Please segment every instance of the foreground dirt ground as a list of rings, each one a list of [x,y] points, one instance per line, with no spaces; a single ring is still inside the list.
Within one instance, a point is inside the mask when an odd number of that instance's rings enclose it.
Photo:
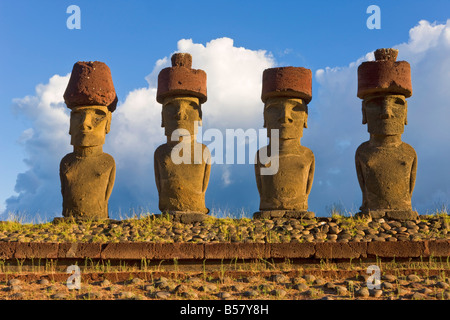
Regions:
[[[372,300],[450,300],[450,290],[449,271],[434,270],[429,276],[430,270],[412,273],[395,271],[382,273],[379,289],[368,289],[367,282],[368,274],[358,274],[347,276],[343,272],[340,277],[338,272],[327,272],[322,270],[301,275],[294,272],[264,272],[260,274],[244,272],[219,273],[171,273],[163,274],[146,273],[135,276],[131,273],[124,273],[118,278],[117,274],[101,275],[94,280],[88,280],[84,276],[79,289],[69,289],[66,279],[71,275],[63,274],[28,274],[1,274],[3,281],[0,282],[0,299],[5,300],[175,300],[275,300],[321,300]]]

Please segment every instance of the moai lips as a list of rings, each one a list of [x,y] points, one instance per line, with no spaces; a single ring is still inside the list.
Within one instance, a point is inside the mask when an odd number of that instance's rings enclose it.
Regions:
[[[417,164],[417,156],[415,150],[409,145],[401,141],[401,135],[407,122],[407,103],[406,98],[412,96],[412,89],[409,63],[405,61],[396,61],[398,51],[394,49],[379,49],[374,52],[376,60],[362,63],[358,69],[358,97],[362,99],[363,124],[367,124],[370,135],[370,140],[360,145],[355,154],[356,169],[359,182],[363,195],[363,203],[360,209],[362,215],[369,215],[373,218],[385,217],[398,220],[417,219],[418,213],[412,210],[411,201],[412,194],[415,184]]]
[[[301,145],[300,140],[303,134],[303,128],[307,127],[308,104],[311,100],[312,75],[311,70],[298,67],[267,68],[263,73],[263,81],[261,98],[264,103],[264,125],[267,129],[270,140],[268,146],[258,150],[255,168],[256,181],[260,197],[260,211],[254,214],[253,218],[314,218],[314,212],[308,212],[308,197],[312,186],[315,164],[314,156],[311,150]],[[270,171],[265,170],[272,166],[277,166],[276,170]],[[274,137],[272,133],[279,133]]]
[[[172,56],[172,67],[161,70],[158,79],[157,101],[162,104],[162,127],[164,127],[167,138],[167,142],[156,149],[154,156],[155,178],[159,196],[159,208],[162,213],[167,213],[176,220],[183,222],[199,221],[205,219],[209,210],[205,205],[205,194],[209,181],[211,157],[209,150],[206,146],[196,141],[197,128],[201,121],[202,114],[201,109],[201,104],[207,101],[206,88],[206,73],[202,70],[191,69],[192,57],[186,53],[177,53]]]
[[[103,152],[102,148],[106,134],[110,131],[111,113],[116,109],[117,99],[109,68],[103,62],[78,62],[74,65],[70,79],[64,95],[67,106],[71,109],[70,126],[71,143],[74,147],[74,151],[68,154],[61,160],[60,167],[61,190],[63,198],[63,217],[81,219],[108,219],[108,201],[113,188],[115,177],[115,162],[112,156]]]

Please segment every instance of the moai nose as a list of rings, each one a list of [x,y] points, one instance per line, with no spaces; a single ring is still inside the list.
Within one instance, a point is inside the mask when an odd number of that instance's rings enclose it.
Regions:
[[[82,130],[88,131],[92,130],[93,127],[92,122],[92,116],[88,113],[86,113],[82,115],[81,123],[80,126]]]
[[[388,105],[386,101],[384,101],[382,105],[380,116],[381,119],[388,119],[393,117],[394,115],[392,111],[392,108]]]
[[[287,108],[283,108],[281,112],[279,120],[282,122],[280,123],[289,123],[293,122],[292,115],[291,116],[291,111]]]
[[[183,107],[181,106],[180,105],[176,113],[176,119],[179,120],[186,120],[187,118],[186,112],[185,111]]]

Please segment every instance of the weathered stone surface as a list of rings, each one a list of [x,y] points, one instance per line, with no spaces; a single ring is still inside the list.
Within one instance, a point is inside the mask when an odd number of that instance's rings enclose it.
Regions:
[[[17,242],[4,242],[0,243],[0,259],[9,259],[13,258],[15,253],[16,247]]]
[[[267,249],[266,244],[262,243],[207,243],[203,246],[205,246],[205,259],[232,259],[236,258],[245,259],[251,259],[266,258],[271,257]]]
[[[71,135],[71,143],[74,147],[74,151],[68,154],[61,160],[60,168],[61,191],[63,199],[63,205],[62,216],[67,217],[97,219],[108,219],[108,201],[113,188],[115,177],[115,162],[112,156],[103,152],[102,148],[105,141],[105,136],[109,132],[111,123],[111,112],[115,110],[116,96],[109,68],[103,62],[78,62],[74,66],[70,80],[64,96],[67,106],[71,109],[69,134]]]
[[[282,67],[278,68],[270,68],[263,71],[263,82],[261,99],[265,103],[270,97],[284,97],[304,99],[306,104],[310,102],[312,98],[312,73],[310,69],[299,67]]]
[[[92,259],[101,257],[102,247],[102,243],[60,243],[58,250],[58,257],[65,258],[92,258]]]
[[[105,63],[97,61],[84,62],[80,61],[74,64],[69,82],[64,95],[65,102],[69,108],[79,106],[98,105],[107,106],[110,112],[114,112],[118,100],[116,94],[113,83],[110,69]]]
[[[349,258],[353,259],[366,257],[367,246],[367,242],[357,242],[337,243],[328,242],[326,243],[315,243],[315,258],[322,259],[330,259]]]
[[[144,258],[146,259],[150,259],[154,258],[155,254],[155,243],[129,243],[109,243],[105,245],[102,249],[101,254],[101,259],[140,259]]]
[[[14,258],[18,259],[25,258],[58,258],[58,243],[27,243],[17,242],[15,250]]]
[[[269,248],[270,258],[308,258],[312,257],[315,253],[315,248],[313,243],[271,243]]]
[[[260,213],[256,214],[254,218],[264,217],[273,218],[284,215],[288,211],[302,218],[304,213],[308,212],[308,197],[312,186],[315,164],[314,155],[310,149],[301,145],[300,141],[303,134],[303,128],[307,128],[308,104],[311,99],[311,73],[309,69],[293,67],[266,69],[263,74],[263,80],[262,99],[265,104],[264,109],[264,127],[268,129],[269,145],[258,150],[255,166],[255,173],[257,186],[260,196]]]
[[[363,62],[358,68],[358,97],[363,99],[369,95],[376,93],[399,94],[403,95],[407,98],[412,95],[411,73],[410,64],[405,61],[396,61],[398,50],[389,48],[375,50],[375,61]]]
[[[426,243],[428,247],[428,251],[430,256],[437,257],[446,257],[450,256],[450,240],[437,240],[433,241],[427,241]]]
[[[203,244],[189,243],[154,243],[154,251],[152,257],[154,259],[204,259],[204,254],[205,250]]]
[[[205,195],[209,180],[211,164],[211,155],[206,145],[197,142],[196,137],[202,118],[201,103],[206,102],[206,74],[201,70],[194,70],[190,68],[192,58],[187,54],[175,54],[172,60],[172,67],[163,69],[158,78],[158,86],[157,101],[163,104],[162,111],[162,125],[165,129],[165,134],[168,142],[159,146],[154,153],[154,161],[155,179],[159,197],[159,209],[164,213],[174,214],[176,219],[182,222],[202,221],[200,214],[206,214],[210,211],[205,205]],[[195,214],[189,218],[188,214]]]
[[[191,96],[196,97],[200,100],[200,104],[207,102],[207,75],[203,70],[192,69],[192,58],[190,54],[184,53],[176,53],[171,57],[172,66],[161,70],[158,76],[157,101],[162,104],[165,98],[172,96]]]
[[[362,63],[358,70],[358,97],[362,98],[363,124],[367,124],[370,135],[370,140],[360,145],[355,153],[355,162],[358,180],[363,194],[363,202],[360,209],[362,215],[369,215],[377,219],[384,217],[397,220],[418,219],[418,213],[412,210],[411,199],[415,184],[417,165],[417,156],[415,150],[409,145],[401,141],[401,136],[407,123],[407,103],[405,98],[410,96],[412,91],[411,86],[409,63],[403,61],[395,62],[396,52],[391,49],[381,49],[376,52],[377,60]]]
[[[426,247],[425,242],[401,241],[396,242],[369,242],[367,245],[367,255],[382,257],[390,257],[388,258],[397,257],[427,257]]]

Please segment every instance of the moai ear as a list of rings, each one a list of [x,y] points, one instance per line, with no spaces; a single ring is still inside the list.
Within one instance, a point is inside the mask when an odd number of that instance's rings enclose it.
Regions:
[[[308,128],[307,124],[308,116],[308,107],[306,104],[305,111],[305,117],[304,124],[304,128]]]
[[[199,115],[198,126],[202,126],[202,112],[201,105],[199,105]]]
[[[164,117],[164,113],[162,110],[161,112],[161,127],[165,127]]]
[[[105,128],[105,132],[107,135],[110,131],[111,125],[112,114],[109,110],[108,112],[107,117],[107,122]]]
[[[408,122],[407,119],[407,102],[405,99],[405,118],[404,125],[405,125],[409,124],[406,122]]]
[[[362,103],[362,122],[363,126],[365,124],[367,124],[366,109],[365,111],[366,106],[366,102],[364,100]]]
[[[72,127],[72,121],[70,121],[69,130],[69,135],[71,135]],[[72,117],[72,110],[70,114],[70,120]]]

